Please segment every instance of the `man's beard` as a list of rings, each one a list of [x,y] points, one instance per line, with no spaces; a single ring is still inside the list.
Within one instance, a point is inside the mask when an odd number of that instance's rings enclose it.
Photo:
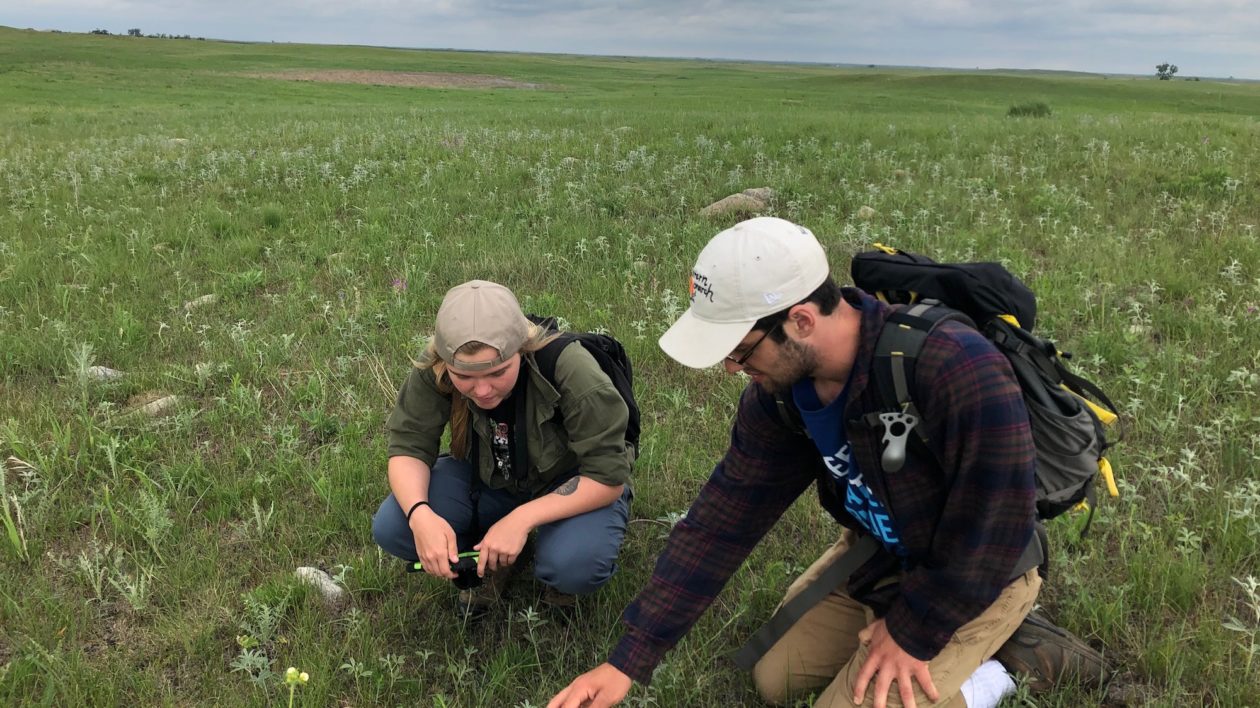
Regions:
[[[810,347],[799,343],[789,337],[779,345],[779,359],[776,365],[777,372],[760,371],[764,378],[759,384],[768,393],[777,394],[789,389],[794,383],[812,374],[817,369],[817,353]]]

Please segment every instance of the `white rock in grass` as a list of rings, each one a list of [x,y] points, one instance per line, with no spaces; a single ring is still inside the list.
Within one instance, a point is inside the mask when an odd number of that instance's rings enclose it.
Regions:
[[[875,209],[869,206],[865,205],[858,210],[857,215],[860,219],[869,220],[875,217],[877,213]]]
[[[768,187],[750,188],[743,191],[742,194],[758,199],[764,202],[768,205],[774,200],[775,194],[773,188]]]
[[[86,372],[89,379],[100,382],[106,382],[115,381],[122,378],[125,374],[123,372],[102,366],[93,366],[88,368]]]
[[[128,401],[127,413],[152,417],[161,417],[175,412],[181,403],[181,399],[179,397],[161,392],[148,392],[131,397]]]
[[[8,456],[4,463],[4,467],[11,472],[17,474],[31,473],[35,471],[35,467],[29,463],[14,456]]]
[[[709,205],[701,210],[700,214],[705,217],[732,214],[749,214],[762,212],[768,209],[774,197],[774,190],[769,187],[747,189],[740,193],[730,195]]]
[[[300,567],[296,569],[295,574],[301,582],[311,586],[319,592],[321,600],[326,609],[337,614],[344,609],[348,603],[349,598],[346,590],[335,582],[326,572],[314,567]]]
[[[179,396],[169,395],[158,399],[142,406],[138,410],[142,413],[154,417],[158,417],[168,415],[176,410],[180,402]]]
[[[183,306],[185,310],[191,310],[200,307],[213,304],[217,302],[218,298],[218,294],[207,294],[186,302],[185,302]]]

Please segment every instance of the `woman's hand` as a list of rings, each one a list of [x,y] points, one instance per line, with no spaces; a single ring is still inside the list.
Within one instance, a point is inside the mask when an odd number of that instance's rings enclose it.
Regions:
[[[458,549],[455,533],[447,521],[432,511],[431,507],[425,506],[414,512],[409,525],[413,533],[417,553],[425,573],[452,581],[456,574],[450,566],[458,561]]]
[[[512,565],[516,560],[524,546],[528,535],[533,527],[522,515],[514,512],[504,517],[490,528],[474,549],[479,551],[478,568],[478,575],[483,576],[487,569],[491,571]]]

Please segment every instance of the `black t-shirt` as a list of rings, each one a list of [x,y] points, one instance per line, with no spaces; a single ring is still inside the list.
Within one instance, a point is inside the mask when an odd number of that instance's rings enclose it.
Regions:
[[[514,435],[516,422],[517,401],[524,405],[526,371],[522,365],[514,391],[497,406],[487,412],[490,422],[491,455],[494,462],[494,473],[512,481],[514,472],[521,469],[528,462],[515,459]]]
[[[490,451],[494,464],[495,474],[500,475],[507,479],[511,479],[513,466],[512,453],[512,434],[515,422],[515,403],[516,393],[512,394],[495,408],[487,412],[490,420],[490,436],[491,442]]]

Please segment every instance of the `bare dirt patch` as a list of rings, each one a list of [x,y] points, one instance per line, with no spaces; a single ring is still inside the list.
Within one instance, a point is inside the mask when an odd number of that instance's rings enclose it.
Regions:
[[[501,88],[534,89],[542,88],[541,84],[516,81],[511,79],[490,75],[429,72],[404,72],[349,70],[288,70],[272,72],[253,72],[244,75],[255,78],[392,86],[430,88]]]

